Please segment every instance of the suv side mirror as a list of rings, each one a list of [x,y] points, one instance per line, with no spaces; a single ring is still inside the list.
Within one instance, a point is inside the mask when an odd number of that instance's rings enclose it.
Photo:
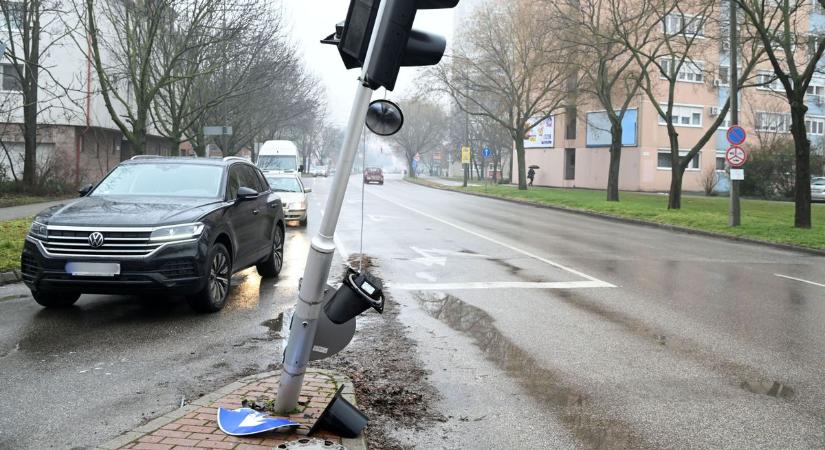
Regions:
[[[305,188],[304,191],[304,193],[310,193],[312,192],[312,188]]]
[[[305,167],[304,165],[300,165],[298,169],[298,173],[299,172],[303,173],[305,171]]]
[[[257,198],[259,194],[256,190],[243,186],[238,189],[236,200],[241,201]]]
[[[93,185],[92,184],[88,184],[82,188],[78,191],[80,197],[84,197],[89,194],[92,190],[93,189]]]

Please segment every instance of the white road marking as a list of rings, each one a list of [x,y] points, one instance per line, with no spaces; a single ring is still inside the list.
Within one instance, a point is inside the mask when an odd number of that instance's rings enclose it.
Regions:
[[[571,289],[594,288],[610,288],[615,286],[605,282],[596,280],[594,281],[545,282],[467,282],[445,283],[388,283],[388,288],[399,290],[421,291],[434,290],[442,291],[455,290],[503,289]]]
[[[415,252],[422,256],[411,261],[430,267],[434,265],[439,265],[443,267],[446,265],[446,257],[442,256],[440,257],[434,256],[427,251],[420,249],[416,247],[409,247]]]
[[[501,246],[549,265],[586,279],[600,285],[591,287],[615,287],[615,285],[599,280],[596,278],[576,270],[554,262],[527,251],[500,241],[494,238],[485,235],[419,210],[402,204],[370,191],[370,194],[395,205],[436,221],[481,238],[493,243]]]
[[[423,279],[427,281],[433,282],[437,281],[437,277],[427,272],[417,272],[415,275],[419,278]]]
[[[823,284],[803,279],[793,277],[785,275],[775,273],[774,275],[778,277],[792,280],[812,285],[821,287],[825,287],[825,284]]]

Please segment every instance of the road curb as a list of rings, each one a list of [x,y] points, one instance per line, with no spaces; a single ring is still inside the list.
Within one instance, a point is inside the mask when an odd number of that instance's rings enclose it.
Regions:
[[[763,246],[809,254],[816,256],[825,256],[825,250],[816,249],[789,244],[779,243],[744,237],[728,235],[721,233],[647,221],[637,219],[627,218],[596,212],[570,208],[525,200],[506,198],[488,194],[462,191],[449,186],[426,181],[422,182],[414,181],[405,178],[404,181],[419,186],[473,196],[492,199],[517,204],[524,205],[582,215],[621,223],[644,226],[678,232],[749,244],[754,244]]]
[[[279,376],[281,371],[271,371],[244,377],[217,390],[196,399],[180,408],[174,410],[133,429],[125,432],[113,439],[93,447],[86,447],[95,450],[117,450],[142,437],[159,430],[164,427],[188,414],[203,408],[207,408],[215,402],[238,390],[251,384],[265,379]],[[325,375],[334,381],[337,386],[345,385],[341,395],[348,401],[357,406],[353,382],[346,376],[333,371],[320,369],[309,369],[307,373]],[[341,444],[349,450],[367,450],[366,437],[363,432],[359,437],[353,439],[341,438]],[[299,439],[307,436],[285,435]]]
[[[22,276],[19,270],[14,269],[10,271],[0,272],[0,285],[3,285],[15,283],[22,281]]]

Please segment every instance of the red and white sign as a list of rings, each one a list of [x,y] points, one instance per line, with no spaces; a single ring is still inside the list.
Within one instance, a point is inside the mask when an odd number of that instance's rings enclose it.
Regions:
[[[742,148],[737,146],[731,146],[726,152],[725,157],[728,163],[731,167],[738,168],[743,166],[748,159],[748,155],[746,151]]]

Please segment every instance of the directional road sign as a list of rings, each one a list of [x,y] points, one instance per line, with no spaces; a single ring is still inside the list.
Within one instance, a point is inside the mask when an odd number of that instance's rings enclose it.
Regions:
[[[731,167],[738,168],[744,165],[748,158],[747,152],[742,148],[734,145],[729,148],[726,152],[725,156],[727,161]]]
[[[727,139],[730,144],[734,146],[738,146],[742,145],[745,141],[747,135],[744,129],[740,126],[736,125],[729,128],[726,135]]]
[[[486,159],[487,158],[491,157],[492,153],[490,149],[486,147],[482,149],[482,157]]]

